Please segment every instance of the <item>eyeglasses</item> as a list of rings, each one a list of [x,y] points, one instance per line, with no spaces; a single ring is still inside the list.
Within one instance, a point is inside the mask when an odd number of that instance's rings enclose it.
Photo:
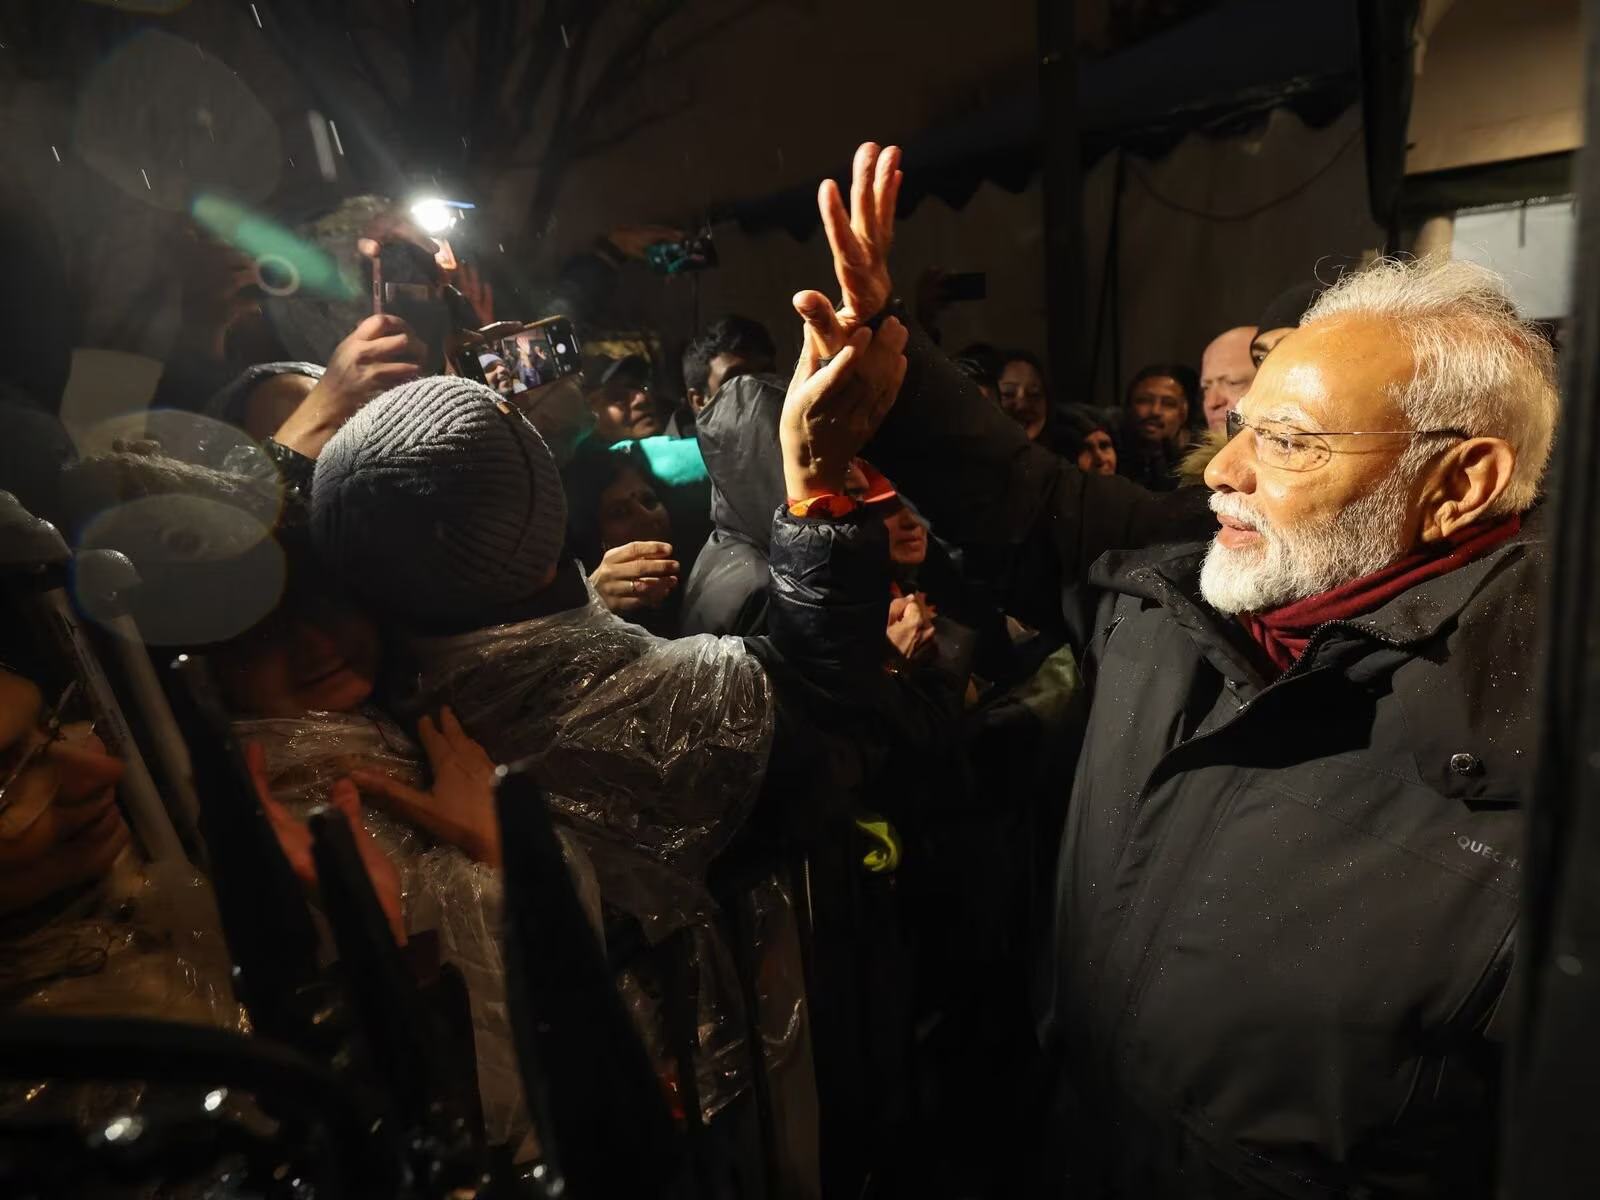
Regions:
[[[1227,413],[1226,432],[1230,440],[1247,430],[1254,435],[1257,456],[1264,465],[1280,469],[1303,472],[1317,469],[1326,464],[1334,452],[1326,439],[1334,438],[1387,437],[1419,438],[1426,437],[1471,438],[1471,434],[1453,429],[1413,431],[1371,431],[1363,432],[1303,431],[1290,428],[1266,428],[1246,422],[1237,410]]]
[[[15,798],[12,789],[20,777],[54,744],[62,739],[63,713],[79,686],[78,680],[73,680],[65,689],[55,704],[45,712],[42,722],[45,736],[34,741],[12,766],[0,784],[0,816],[5,812]]]

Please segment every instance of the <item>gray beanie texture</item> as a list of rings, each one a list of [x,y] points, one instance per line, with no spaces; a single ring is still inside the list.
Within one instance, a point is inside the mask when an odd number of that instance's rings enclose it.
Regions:
[[[556,463],[538,432],[517,411],[502,412],[500,395],[483,385],[460,377],[427,377],[390,390],[364,407],[329,441],[316,462],[312,498],[312,531],[319,557],[358,595],[382,611],[414,619],[464,621],[503,610],[534,595],[559,559],[565,538],[566,502]]]

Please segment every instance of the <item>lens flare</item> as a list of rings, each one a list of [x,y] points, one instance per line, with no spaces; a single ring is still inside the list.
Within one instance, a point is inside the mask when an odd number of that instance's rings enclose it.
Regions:
[[[284,586],[286,566],[282,550],[267,527],[248,512],[233,505],[195,495],[173,494],[144,497],[119,504],[98,515],[87,527],[80,541],[80,551],[112,550],[126,556],[139,575],[139,584],[113,602],[87,580],[74,579],[74,591],[81,607],[96,621],[106,622],[119,615],[123,604],[147,643],[158,645],[204,645],[227,641],[250,629],[277,607]]]
[[[278,188],[285,158],[279,128],[273,116],[237,73],[193,42],[156,29],[144,29],[110,54],[93,70],[80,91],[73,127],[74,145],[84,162],[130,197],[155,208],[178,212],[186,210],[197,193],[212,190],[261,203]]]
[[[422,198],[413,203],[410,210],[411,215],[421,229],[430,235],[444,232],[454,225],[457,215],[456,208],[439,198]]]
[[[286,228],[242,204],[221,195],[206,193],[197,196],[190,211],[195,221],[219,240],[254,259],[262,289],[275,297],[301,293],[320,299],[354,301],[361,291],[342,274],[335,259],[320,247],[305,241]]]

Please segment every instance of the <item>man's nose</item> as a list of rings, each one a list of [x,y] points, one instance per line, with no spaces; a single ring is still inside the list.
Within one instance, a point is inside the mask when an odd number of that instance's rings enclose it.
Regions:
[[[120,781],[124,772],[124,765],[120,760],[107,753],[96,738],[85,741],[62,741],[52,746],[50,752],[58,770],[63,794],[70,798],[83,797]]]
[[[1230,439],[1212,459],[1204,473],[1204,481],[1213,491],[1240,492],[1248,493],[1254,490],[1256,465],[1254,449],[1254,435],[1246,429]]]

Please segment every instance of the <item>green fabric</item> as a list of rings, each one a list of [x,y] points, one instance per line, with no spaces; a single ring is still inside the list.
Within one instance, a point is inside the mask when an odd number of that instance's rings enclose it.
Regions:
[[[654,475],[663,483],[674,487],[706,481],[709,477],[698,442],[692,438],[674,438],[663,436],[654,436],[639,440],[637,444],[645,456]]]

